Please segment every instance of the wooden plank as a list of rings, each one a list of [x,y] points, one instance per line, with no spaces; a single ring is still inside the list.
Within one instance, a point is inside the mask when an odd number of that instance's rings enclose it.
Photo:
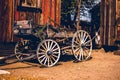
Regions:
[[[13,8],[13,3],[12,5],[13,1],[9,0],[0,0],[0,19],[1,17],[0,22],[1,22],[0,27],[0,41],[3,42],[10,42],[12,39],[12,20],[13,14],[12,16]]]
[[[42,23],[45,24],[47,23],[49,19],[48,18],[49,16],[55,21],[59,24],[60,24],[60,10],[61,0],[42,0],[42,16],[41,14],[42,18]],[[52,22],[51,23],[54,27],[55,24]],[[47,5],[47,6],[46,7],[46,5]]]
[[[61,25],[60,24],[60,20],[61,12],[61,0],[56,0],[56,13],[55,17],[56,15],[56,20],[57,24]]]
[[[101,36],[103,45],[114,45],[114,40],[115,42],[114,38],[115,40],[115,23],[116,19],[115,21],[116,13],[115,14],[116,10],[115,8],[116,6],[115,2],[116,3],[114,0],[101,0],[101,28],[102,26],[101,31]]]

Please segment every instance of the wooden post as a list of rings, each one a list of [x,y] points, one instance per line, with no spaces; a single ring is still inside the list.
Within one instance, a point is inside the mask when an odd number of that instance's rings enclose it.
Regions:
[[[77,0],[78,8],[78,17],[77,26],[77,30],[80,30],[81,29],[80,22],[80,10],[81,4],[81,0]]]
[[[102,44],[102,46],[104,42],[103,37],[103,28],[104,24],[103,21],[104,23],[103,15],[104,17],[103,11],[103,7],[104,3],[103,5],[103,0],[101,0],[100,7],[100,35]]]

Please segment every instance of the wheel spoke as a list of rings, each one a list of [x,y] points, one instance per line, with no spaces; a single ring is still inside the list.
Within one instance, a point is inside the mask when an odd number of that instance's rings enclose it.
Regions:
[[[89,47],[92,45],[89,44],[84,46]]]
[[[42,63],[46,58],[45,56],[40,62]]]
[[[60,49],[58,48],[54,49],[52,50],[54,51],[58,51]]]
[[[78,42],[78,44],[80,40],[78,36],[74,37],[76,38],[76,42]],[[78,35],[78,34],[77,33],[77,35]]]
[[[22,53],[21,52],[17,52],[17,55],[22,55]]]
[[[53,42],[51,42],[50,49],[51,51],[52,48]]]
[[[53,50],[55,48],[56,44],[50,49]]]
[[[46,50],[45,46],[42,44],[41,43],[41,47],[45,50]]]
[[[50,42],[49,40],[47,45],[49,46],[46,48],[50,49]]]
[[[44,42],[46,49],[48,48],[47,43],[48,42]]]
[[[81,38],[81,44],[83,44],[84,38],[84,34],[86,33],[83,33],[83,36]]]
[[[84,57],[84,52],[82,48],[81,59],[82,60],[84,60],[83,55]]]
[[[81,33],[80,35],[78,32],[76,37],[78,37],[78,40],[81,40]]]
[[[53,54],[59,54],[59,52],[53,52]]]
[[[74,45],[76,44],[72,45],[73,49],[78,48],[79,48],[79,45]]]
[[[86,54],[87,56],[90,52],[90,49],[86,47],[84,48],[85,50],[84,51]]]
[[[83,47],[87,50],[89,50],[89,48],[85,47]]]
[[[89,40],[83,44],[86,45],[86,44],[91,42],[91,40]]]
[[[81,32],[81,40],[83,36],[83,32]]]
[[[80,54],[74,54],[77,59],[79,55]]]
[[[37,59],[40,59],[46,56],[44,55],[41,56]]]
[[[86,37],[86,33],[84,33],[83,36],[82,40],[84,41],[85,37]]]
[[[44,65],[46,65],[48,58],[46,58],[44,62]]]
[[[78,48],[74,50],[75,53],[79,51],[79,48]]]
[[[88,52],[86,51],[88,50],[84,50],[84,56],[86,57]]]
[[[79,61],[81,61],[81,54],[79,54],[79,55],[78,58],[79,56]]]
[[[47,52],[45,50],[41,49],[39,49],[41,53],[42,52]]]
[[[19,58],[23,56],[21,55],[15,55]]]
[[[56,58],[59,57],[53,54],[51,55]]]
[[[80,51],[79,55],[79,59],[81,62],[82,50],[81,48],[80,50],[79,53]]]
[[[49,58],[48,56],[48,68],[49,66],[49,62],[50,64]]]
[[[55,60],[54,61],[55,63],[56,59],[52,56],[51,55],[51,59]]]
[[[42,55],[46,53],[43,52],[38,52],[38,54]]]
[[[80,44],[76,41],[73,42],[77,45]]]
[[[53,64],[52,59],[50,56],[49,60],[50,58],[50,63]]]
[[[85,43],[85,42],[89,36],[88,35],[84,38],[83,43]]]

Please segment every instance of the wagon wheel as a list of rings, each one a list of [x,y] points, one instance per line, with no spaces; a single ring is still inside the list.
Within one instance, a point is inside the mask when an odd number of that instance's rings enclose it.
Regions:
[[[37,52],[37,57],[40,64],[45,66],[48,67],[54,66],[58,61],[60,57],[60,48],[58,44],[56,44],[58,43],[53,40],[49,39],[45,40],[44,40],[38,45]]]
[[[87,32],[83,30],[80,30],[76,32],[73,37],[72,42],[72,47],[73,53],[76,59],[79,61],[88,60],[86,59],[90,58],[92,49],[92,40],[90,36]]]
[[[16,43],[18,44],[15,45],[14,52],[16,54],[16,58],[19,60],[23,60],[27,57],[30,57],[32,55],[29,53],[29,49],[30,51],[31,49],[29,45],[29,41],[27,40],[23,40]]]

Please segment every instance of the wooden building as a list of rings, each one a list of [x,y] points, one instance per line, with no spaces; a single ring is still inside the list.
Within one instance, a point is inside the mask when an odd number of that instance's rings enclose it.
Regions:
[[[31,19],[31,17],[34,21],[34,23],[43,25],[47,23],[48,21],[48,16],[49,16],[59,24],[60,24],[61,12],[61,0],[0,0],[0,42],[9,42],[14,41],[14,37],[12,31],[12,29],[14,21],[22,20],[27,19]],[[114,45],[116,40],[120,40],[120,7],[120,0],[101,0],[100,7],[100,34],[102,41],[102,45]],[[54,23],[51,24],[55,25]],[[42,12],[40,10],[41,8]]]

